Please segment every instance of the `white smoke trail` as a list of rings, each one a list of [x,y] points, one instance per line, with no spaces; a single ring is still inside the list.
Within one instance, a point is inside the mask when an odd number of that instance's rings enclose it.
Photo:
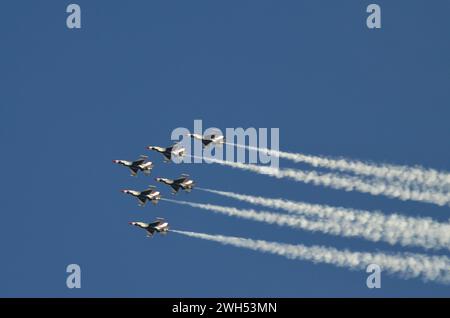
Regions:
[[[278,178],[287,178],[306,183],[311,183],[315,185],[326,186],[336,189],[348,191],[357,191],[374,195],[381,195],[406,201],[407,200],[437,204],[441,206],[446,205],[450,205],[450,193],[446,194],[430,190],[425,192],[407,189],[388,184],[377,182],[368,182],[356,177],[344,176],[334,173],[318,173],[314,171],[305,171],[290,169],[281,169],[265,166],[235,162],[205,157],[205,161],[215,163],[222,165],[249,171]]]
[[[363,270],[370,264],[378,264],[382,269],[390,274],[398,275],[402,278],[420,278],[426,281],[432,281],[446,284],[450,284],[450,259],[444,256],[429,256],[420,254],[404,253],[389,254],[382,253],[355,252],[347,250],[339,250],[334,248],[319,246],[315,246],[295,245],[257,240],[245,238],[225,236],[175,230],[170,231],[191,237],[217,242],[225,245],[229,245],[284,256],[291,259],[296,259],[310,261],[314,263],[324,263],[356,270]]]
[[[276,209],[280,209],[293,213],[327,219],[334,224],[332,234],[348,236],[359,236],[372,241],[383,241],[392,245],[397,244],[404,246],[418,246],[430,249],[437,249],[441,248],[450,250],[450,223],[442,223],[435,221],[430,218],[419,218],[407,217],[397,214],[386,215],[382,213],[316,204],[255,196],[241,194],[230,192],[207,189],[197,187],[198,190],[204,191],[235,199],[253,204]]]
[[[410,183],[417,186],[433,187],[441,189],[447,192],[450,190],[450,173],[438,171],[434,169],[425,168],[417,166],[413,167],[388,164],[378,164],[348,159],[335,159],[327,157],[309,155],[279,151],[264,148],[260,148],[230,143],[226,144],[255,151],[264,152],[269,155],[276,156],[298,163],[305,163],[315,167],[319,167],[347,172],[394,181],[397,180],[406,183]]]
[[[427,248],[436,247],[443,247],[435,245],[437,240],[434,233],[412,233],[411,229],[389,224],[383,227],[378,224],[372,225],[370,223],[364,224],[355,220],[335,219],[323,219],[313,220],[300,216],[293,216],[263,211],[257,211],[250,209],[239,209],[230,207],[208,204],[190,202],[178,200],[161,199],[170,202],[185,205],[231,216],[272,224],[316,232],[317,231],[327,234],[346,237],[358,237],[375,242],[384,241],[392,245],[397,244],[405,246],[419,246]],[[448,244],[444,247],[450,248]]]
[[[264,211],[257,211],[250,209],[239,209],[231,207],[191,202],[179,200],[161,199],[161,200],[173,203],[189,206],[230,216],[271,224],[275,224],[281,226],[285,226],[312,231],[320,231],[328,234],[348,236],[357,236],[357,233],[349,228],[344,230],[336,223],[329,221],[315,221],[299,216],[293,216],[280,214]],[[369,241],[373,239],[368,236]]]

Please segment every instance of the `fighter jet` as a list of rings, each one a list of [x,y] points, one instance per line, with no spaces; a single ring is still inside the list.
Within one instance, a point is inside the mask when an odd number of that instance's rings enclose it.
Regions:
[[[177,144],[174,144],[173,146],[166,148],[155,146],[148,146],[147,149],[156,151],[164,155],[165,159],[164,162],[169,162],[172,158],[173,155],[180,157],[182,157],[183,156],[185,152],[185,148],[182,147]]]
[[[133,190],[122,190],[121,192],[132,195],[133,196],[137,198],[139,202],[139,206],[145,206],[146,202],[150,200],[153,204],[157,204],[160,199],[161,199],[161,195],[159,191],[156,191],[154,186],[149,186],[149,188],[141,192]]]
[[[156,178],[155,181],[163,183],[172,187],[172,194],[176,194],[180,189],[186,190],[184,191],[190,192],[193,188],[195,184],[193,180],[189,179],[189,175],[185,174],[182,174],[180,178],[174,180],[170,179],[162,178]]]
[[[113,163],[119,164],[129,168],[131,171],[131,176],[136,176],[138,172],[138,171],[142,171],[144,174],[148,175],[150,174],[152,169],[153,169],[153,163],[147,160],[148,157],[144,155],[141,155],[138,160],[133,161],[121,160],[113,160]]]
[[[155,232],[163,234],[167,234],[169,230],[169,224],[162,218],[157,218],[157,220],[151,223],[137,222],[129,222],[130,225],[132,225],[145,229],[147,232],[147,237],[152,237]]]
[[[194,134],[187,134],[187,136],[189,136],[194,139],[199,140],[201,141],[204,148],[208,147],[209,145],[216,144],[224,144],[225,142],[225,137],[219,133],[215,134],[211,134],[203,136],[202,135]]]

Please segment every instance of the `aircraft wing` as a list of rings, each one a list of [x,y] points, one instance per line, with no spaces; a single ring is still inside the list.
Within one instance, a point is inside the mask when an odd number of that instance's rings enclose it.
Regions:
[[[189,178],[187,177],[181,177],[176,179],[175,178],[174,182],[179,184],[180,183],[181,183],[187,180]]]
[[[179,191],[180,187],[181,186],[177,183],[175,183],[171,185],[171,189],[172,188],[174,193],[177,193]]]
[[[147,200],[148,199],[144,199],[138,198],[139,201],[142,205],[143,206],[146,204]]]
[[[202,142],[205,147],[211,144],[213,141],[209,139],[203,139]]]
[[[137,166],[142,164],[147,160],[144,158],[140,159],[139,159],[133,162],[133,165]]]
[[[152,189],[148,189],[143,191],[140,193],[143,195],[149,195],[153,193],[155,191]]]
[[[132,167],[134,166],[128,168],[134,173],[132,174],[136,175],[137,174],[139,169],[136,167]]]
[[[171,160],[172,152],[170,151],[168,152],[164,152],[163,155],[169,160]]]

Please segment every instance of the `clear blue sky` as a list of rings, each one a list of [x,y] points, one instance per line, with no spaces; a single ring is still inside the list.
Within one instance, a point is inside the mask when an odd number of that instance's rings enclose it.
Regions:
[[[368,30],[365,25],[367,1],[236,1],[74,1],[82,7],[82,30],[68,30],[65,25],[67,1],[19,1],[2,1],[0,13],[0,138],[1,144],[0,221],[0,296],[292,296],[450,296],[450,286],[383,275],[381,290],[370,290],[365,286],[366,273],[288,259],[171,234],[149,240],[143,232],[126,224],[130,221],[150,221],[156,216],[166,217],[174,228],[291,243],[316,244],[365,251],[423,251],[418,248],[404,248],[271,226],[214,214],[165,202],[155,207],[138,208],[135,200],[118,192],[124,188],[144,188],[157,176],[173,177],[186,171],[203,187],[325,204],[433,217],[437,220],[448,220],[449,208],[332,190],[210,165],[164,165],[159,154],[147,153],[156,165],[152,178],[130,178],[128,171],[111,163],[111,159],[132,159],[145,152],[148,144],[170,145],[170,131],[178,126],[192,128],[194,119],[202,119],[206,127],[279,127],[282,150],[412,165],[417,164],[450,171],[450,38],[449,1],[375,1],[382,6],[382,30]],[[197,191],[179,198],[195,201],[244,207],[248,205]],[[72,262],[82,266],[82,289],[67,290],[65,267]],[[294,165],[281,161],[284,168]]]

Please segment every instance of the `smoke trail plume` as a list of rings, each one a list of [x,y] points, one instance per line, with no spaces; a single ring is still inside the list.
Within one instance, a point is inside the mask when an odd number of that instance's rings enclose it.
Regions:
[[[386,215],[382,213],[316,204],[255,196],[201,188],[197,189],[257,205],[277,209],[281,209],[293,213],[321,218],[323,223],[327,220],[333,224],[329,229],[331,234],[347,236],[358,236],[373,241],[383,241],[393,245],[398,244],[405,246],[418,246],[430,249],[430,248],[437,249],[441,248],[450,250],[450,223],[443,223],[437,222],[429,218],[419,218],[407,217],[397,214]]]
[[[446,284],[450,284],[450,259],[444,256],[428,256],[420,254],[404,253],[390,254],[382,253],[355,252],[347,250],[339,250],[334,248],[319,246],[315,246],[295,245],[242,238],[183,231],[173,230],[170,231],[187,236],[239,247],[278,255],[293,259],[310,261],[314,263],[324,263],[356,270],[363,270],[370,264],[378,264],[382,269],[390,274],[397,275],[403,278],[420,278],[426,281],[432,281]]]
[[[211,158],[205,158],[206,161],[243,170],[251,171],[257,173],[277,178],[287,178],[304,183],[330,187],[334,189],[349,191],[357,191],[374,195],[381,195],[406,201],[407,200],[437,204],[441,206],[446,205],[450,205],[450,193],[446,194],[430,190],[425,192],[403,188],[393,185],[377,182],[368,182],[356,177],[344,176],[334,173],[318,173],[314,171],[310,171],[306,172],[301,170],[287,169],[281,169],[265,166],[254,165]]]
[[[162,199],[164,201],[185,205],[230,216],[271,224],[275,224],[281,226],[285,226],[312,231],[320,231],[327,234],[349,236],[357,236],[356,232],[349,229],[345,230],[333,222],[329,221],[314,221],[302,216],[293,216],[280,214],[264,211],[257,211],[250,209],[239,209],[230,207],[208,204],[190,202],[178,200]],[[368,236],[369,241],[373,239]]]
[[[375,242],[384,241],[390,244],[400,244],[404,246],[419,246],[427,248],[436,247],[436,237],[431,233],[412,233],[411,229],[405,228],[403,224],[397,227],[390,224],[384,227],[377,224],[372,225],[369,220],[365,225],[355,220],[343,219],[322,219],[312,220],[302,216],[294,216],[263,211],[257,211],[250,209],[239,209],[230,207],[208,204],[190,202],[178,200],[162,199],[166,201],[178,204],[187,205],[192,207],[236,217],[272,224],[315,232],[319,231],[323,233],[337,236],[350,237],[358,237]],[[444,247],[450,248],[448,244]]]
[[[395,181],[400,181],[404,183],[409,183],[421,187],[428,187],[441,189],[447,192],[450,190],[450,173],[438,171],[434,169],[430,169],[417,166],[415,167],[387,164],[378,164],[342,158],[336,159],[321,156],[317,156],[286,152],[273,150],[265,148],[260,148],[230,143],[226,144],[254,151],[266,152],[268,155],[277,156],[298,163],[305,163],[315,167],[319,167],[353,173],[360,175]]]

